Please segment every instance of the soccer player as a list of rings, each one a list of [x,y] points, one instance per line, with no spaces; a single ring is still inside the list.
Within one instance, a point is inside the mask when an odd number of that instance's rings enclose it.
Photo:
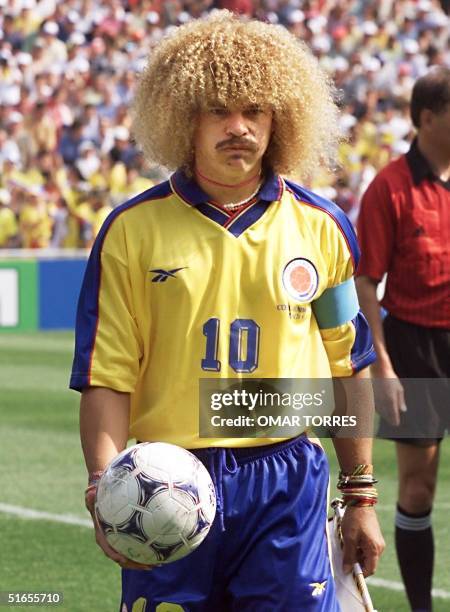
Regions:
[[[449,250],[450,226],[450,68],[436,66],[416,81],[413,88],[410,107],[412,119],[417,135],[408,153],[387,165],[373,180],[363,198],[358,226],[362,252],[357,282],[361,304],[371,326],[378,360],[372,367],[374,377],[379,380],[384,400],[377,407],[383,416],[380,435],[396,440],[399,486],[396,520],[396,553],[412,610],[428,611],[432,609],[431,594],[434,550],[431,517],[438,467],[440,440],[450,425],[448,394],[439,393],[439,384],[402,385],[398,378],[450,378],[450,254]],[[387,271],[387,284],[382,304],[389,314],[382,322],[376,291],[377,285]]]
[[[374,356],[370,332],[358,306],[352,278],[358,259],[358,246],[349,221],[338,207],[281,176],[288,174],[305,177],[332,156],[339,137],[332,87],[305,46],[281,27],[238,19],[225,10],[178,28],[154,49],[136,92],[134,132],[148,159],[175,171],[168,181],[148,190],[115,209],[104,224],[91,253],[80,298],[71,387],[81,391],[81,438],[90,480],[86,501],[92,512],[96,481],[108,462],[126,446],[128,439],[171,442],[192,450],[209,468],[217,485],[218,515],[206,540],[189,557],[148,572],[113,551],[96,526],[96,538],[104,553],[122,566],[122,611],[167,609],[203,612],[234,610],[241,612],[338,611],[325,534],[328,469],[324,450],[304,434],[284,440],[264,438],[199,437],[199,378],[338,378],[363,377]],[[373,573],[384,545],[373,506],[377,498],[372,473],[370,439],[335,439],[344,482],[353,485],[343,492],[347,507],[343,525],[345,571],[360,560],[367,575]],[[371,396],[349,409],[371,414]]]

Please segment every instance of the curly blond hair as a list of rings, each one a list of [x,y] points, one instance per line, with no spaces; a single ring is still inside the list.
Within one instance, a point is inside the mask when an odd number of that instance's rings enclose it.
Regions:
[[[194,21],[176,29],[155,48],[139,80],[133,108],[133,131],[137,142],[142,148],[148,160],[173,170],[180,167],[191,168],[193,163],[193,137],[196,115],[212,104],[266,104],[273,108],[273,133],[263,162],[277,173],[294,176],[303,180],[311,176],[319,165],[330,167],[334,161],[336,149],[340,138],[333,86],[305,45],[282,27],[240,18],[225,10],[212,12],[205,18]]]

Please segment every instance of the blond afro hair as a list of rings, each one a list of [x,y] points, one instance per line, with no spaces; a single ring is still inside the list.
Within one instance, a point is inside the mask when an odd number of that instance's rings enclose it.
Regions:
[[[305,45],[282,27],[240,18],[225,10],[212,12],[205,18],[193,21],[176,29],[154,49],[140,78],[134,102],[133,132],[147,159],[171,170],[181,167],[189,170],[193,163],[193,139],[196,115],[213,104],[268,104],[273,110],[273,132],[264,160],[265,165],[277,173],[294,176],[303,180],[311,176],[319,165],[331,167],[340,136],[333,86]]]

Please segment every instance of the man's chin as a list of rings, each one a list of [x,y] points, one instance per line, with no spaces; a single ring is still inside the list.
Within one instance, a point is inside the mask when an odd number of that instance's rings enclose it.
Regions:
[[[248,156],[239,154],[235,154],[227,157],[226,161],[226,165],[230,168],[234,168],[241,171],[245,172],[250,170],[254,165],[253,160]]]

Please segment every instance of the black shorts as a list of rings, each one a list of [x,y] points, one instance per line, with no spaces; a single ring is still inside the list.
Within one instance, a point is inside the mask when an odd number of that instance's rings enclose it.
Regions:
[[[388,314],[384,320],[384,331],[387,349],[394,369],[404,387],[407,412],[401,414],[401,421],[398,427],[391,426],[385,419],[380,419],[378,436],[420,446],[427,446],[441,440],[450,427],[450,330],[420,326],[397,319]]]

